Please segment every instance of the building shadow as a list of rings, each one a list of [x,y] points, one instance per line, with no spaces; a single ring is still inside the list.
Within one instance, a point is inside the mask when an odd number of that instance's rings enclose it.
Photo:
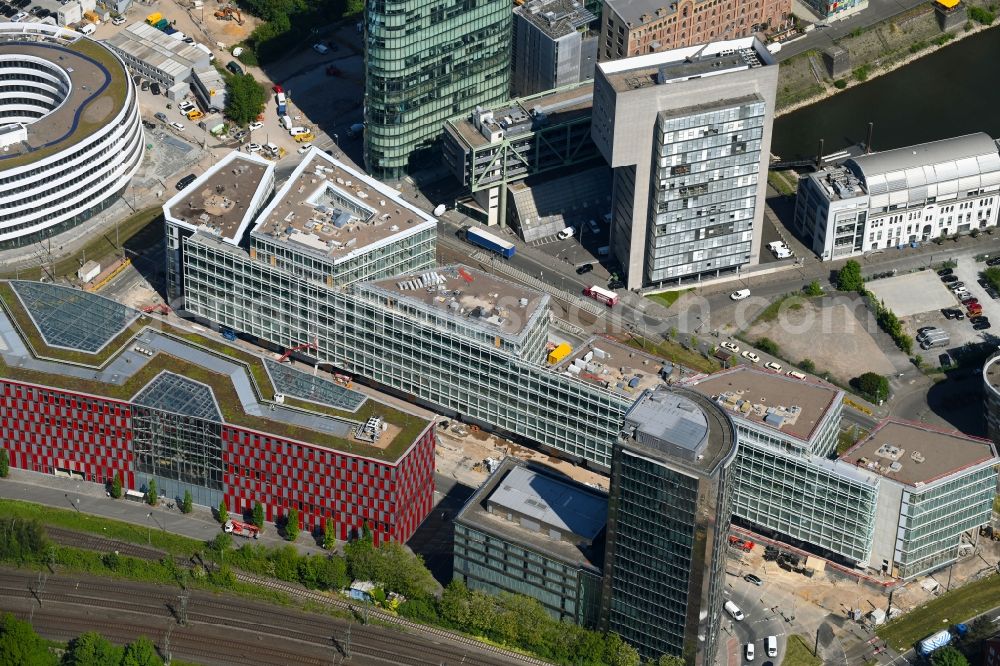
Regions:
[[[406,545],[415,553],[421,556],[434,578],[443,586],[450,582],[453,574],[454,518],[477,489],[454,483],[409,540]]]

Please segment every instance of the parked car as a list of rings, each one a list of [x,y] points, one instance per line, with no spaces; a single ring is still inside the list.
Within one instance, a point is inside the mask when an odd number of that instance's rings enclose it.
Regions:
[[[755,353],[749,350],[746,350],[740,355],[744,358],[755,364],[759,363],[760,357]]]
[[[748,298],[751,294],[750,289],[742,289],[732,293],[730,296],[731,300],[736,301],[742,300]]]
[[[298,148],[297,153],[299,154],[303,154],[309,151],[311,148],[313,144],[311,143],[305,143]]]
[[[171,121],[170,126],[178,131],[183,131],[185,127],[182,123],[176,122],[172,122]]]
[[[283,89],[281,85],[280,84],[277,84],[273,85],[272,89],[274,93],[283,93]]]
[[[937,272],[938,275],[944,277],[942,276],[952,275],[953,273],[953,269],[949,268],[945,268],[938,271]]]
[[[960,310],[952,308],[946,308],[941,310],[942,315],[949,320],[965,318]]]
[[[776,657],[778,652],[777,641],[777,637],[773,635],[767,637],[765,642],[766,648],[766,653],[768,657]]]
[[[750,573],[744,576],[745,580],[757,586],[762,586],[763,580],[754,574]]]
[[[751,662],[755,659],[755,652],[754,643],[751,642],[746,644],[745,655],[746,661]]]
[[[167,117],[164,113],[160,112],[156,112],[154,115],[155,118],[165,123],[169,121]]]
[[[941,277],[942,282],[951,283],[958,282],[958,277],[953,275],[954,274],[950,274]]]
[[[613,290],[621,289],[625,287],[625,282],[618,278],[611,278],[608,283],[607,288]]]
[[[176,187],[178,191],[182,190],[189,185],[195,180],[197,176],[193,173],[185,176],[178,180]]]
[[[153,82],[150,86],[150,92],[155,95],[161,95],[161,88],[158,82]]]
[[[987,317],[983,315],[974,316],[969,318],[969,322],[973,324],[979,323],[983,321],[989,321]]]
[[[251,143],[246,146],[246,151],[249,153],[255,153],[261,151],[261,146],[255,143]]]
[[[940,367],[945,368],[949,368],[952,364],[952,359],[948,353],[943,353],[939,355],[939,363]]]
[[[991,298],[995,300],[1000,298],[1000,293],[991,287],[987,287],[985,290],[986,294]]]
[[[965,283],[961,281],[950,282],[949,287],[952,291],[956,291],[965,288]]]
[[[917,333],[918,335],[919,336],[926,333],[927,332],[932,331],[937,329],[937,327],[935,326],[926,326],[918,329]]]
[[[991,324],[988,320],[986,321],[982,321],[973,325],[973,329],[978,331],[981,330],[987,330],[991,328]]]
[[[243,69],[240,66],[236,61],[231,61],[227,63],[226,68],[228,70],[233,74],[241,77],[244,73]]]
[[[323,55],[327,54],[329,51],[328,47],[320,43],[312,44],[313,51],[314,49],[318,54]]]
[[[996,257],[994,257],[987,260],[986,263],[987,266],[995,266],[1000,265],[1000,256]]]
[[[974,304],[978,304],[979,302],[977,298],[973,297],[969,297],[961,301],[962,305],[964,306],[968,306]]]
[[[729,351],[735,354],[739,353],[740,347],[734,343],[728,341],[724,341],[720,343],[720,347]]]
[[[764,368],[777,372],[781,372],[782,366],[774,361],[770,361],[764,364]]]
[[[263,128],[263,123],[261,122],[253,122],[248,125],[247,129],[250,131],[255,131],[259,130]]]
[[[563,240],[567,239],[571,237],[575,234],[575,228],[571,226],[567,226],[559,232],[558,232],[557,236],[559,240]]]
[[[579,276],[593,271],[593,264],[589,263],[577,267],[576,272]]]
[[[143,80],[141,83],[140,88],[142,91],[146,91],[149,89],[150,83],[148,80]]]

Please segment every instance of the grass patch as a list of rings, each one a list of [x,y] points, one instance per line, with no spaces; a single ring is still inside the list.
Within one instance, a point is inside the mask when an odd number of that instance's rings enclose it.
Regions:
[[[95,237],[80,249],[77,253],[59,260],[52,266],[51,278],[71,277],[75,279],[76,272],[84,262],[80,259],[84,256],[102,263],[104,259],[115,255],[119,252],[114,243],[115,239],[112,233],[106,232]],[[158,206],[138,211],[118,224],[118,238],[123,245],[130,239],[140,234],[154,234],[158,231],[159,238],[163,236],[162,208]],[[30,280],[39,280],[43,275],[43,270],[40,266],[12,272],[6,271],[0,273],[0,278],[18,278]],[[44,274],[48,275],[50,271],[46,270]]]
[[[797,184],[790,183],[783,173],[776,171],[768,171],[768,182],[781,196],[792,196],[796,194]]]
[[[822,660],[812,654],[812,649],[807,640],[803,636],[795,634],[789,637],[784,658],[782,662],[782,666],[822,666]]]
[[[69,509],[63,509],[10,499],[0,499],[0,514],[8,518],[18,518],[24,520],[35,520],[42,524],[93,534],[107,538],[142,545],[147,545],[175,555],[190,556],[204,547],[201,541],[158,530],[148,530],[147,527],[111,519],[94,516]]]
[[[643,341],[630,336],[627,344],[632,347],[643,350],[648,353],[700,372],[711,373],[719,370],[721,366],[715,360],[706,358],[697,351],[689,349],[678,343],[670,341],[658,343],[648,340]]]
[[[963,622],[1000,604],[1000,576],[996,575],[945,593],[899,618],[879,627],[876,631],[877,635],[884,640],[896,651],[903,652],[909,649],[919,641],[931,634],[952,624]]]
[[[838,457],[844,454],[858,442],[868,435],[868,432],[855,426],[852,426],[846,430],[839,430],[836,451]]]
[[[684,294],[695,290],[693,288],[677,291],[671,291],[647,295],[646,297],[661,304],[665,307],[670,307]]]
[[[759,323],[763,323],[775,321],[781,313],[790,310],[800,310],[803,306],[805,300],[800,292],[792,292],[782,296],[767,306],[755,319],[754,324]]]

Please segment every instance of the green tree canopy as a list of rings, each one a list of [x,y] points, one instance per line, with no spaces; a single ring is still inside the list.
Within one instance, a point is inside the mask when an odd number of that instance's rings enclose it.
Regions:
[[[327,518],[324,524],[323,539],[323,548],[327,550],[334,550],[336,543],[336,531],[332,519]]]
[[[856,260],[848,260],[840,270],[837,275],[837,288],[841,291],[855,291],[860,292],[864,287],[864,282],[861,273],[861,266]]]
[[[193,499],[191,494],[189,490],[185,490],[183,500],[181,504],[181,509],[182,513],[187,514],[191,513],[193,509]]]
[[[7,612],[0,620],[0,664],[6,664],[30,666],[46,666],[56,663],[56,658],[49,651],[45,643],[35,632],[29,623],[18,620],[11,614]]]
[[[227,82],[228,94],[225,115],[239,125],[246,125],[255,120],[262,111],[267,98],[267,94],[263,86],[250,74],[228,76]]]
[[[125,647],[123,658],[121,662],[122,666],[163,666],[163,662],[157,653],[154,645],[147,637],[140,637]]]
[[[969,666],[969,662],[963,654],[953,647],[947,646],[934,652],[931,657],[931,663],[935,666]]]
[[[101,635],[95,632],[87,632],[69,642],[68,650],[64,653],[61,663],[64,666],[102,666],[117,665],[121,663],[123,656],[123,649],[111,643]]]
[[[813,280],[805,287],[804,292],[806,296],[813,297],[819,296],[823,295],[823,290],[821,285],[818,280]]]
[[[0,447],[0,478],[6,478],[9,474],[9,455],[8,451],[4,448]]]
[[[218,515],[220,523],[224,523],[223,524],[229,520],[227,506],[226,508],[225,500],[221,500],[218,509]]]
[[[111,497],[115,499],[121,498],[122,494],[122,484],[120,474],[116,472],[112,480],[110,491]]]
[[[286,517],[285,534],[287,541],[295,541],[299,534],[299,515],[296,508],[292,507],[289,511]]]
[[[885,376],[872,372],[866,372],[859,376],[856,380],[857,389],[876,402],[887,399],[889,395],[889,381]]]
[[[154,506],[158,503],[157,486],[155,479],[151,479],[148,484],[147,489],[147,500],[149,504]]]
[[[265,512],[261,502],[255,502],[252,513],[253,522],[259,529],[263,530],[265,519]]]

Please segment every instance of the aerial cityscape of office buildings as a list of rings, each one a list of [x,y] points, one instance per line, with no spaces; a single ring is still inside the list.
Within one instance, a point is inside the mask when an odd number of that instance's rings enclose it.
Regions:
[[[73,29],[66,13],[0,25],[0,65],[8,89],[0,117],[0,251],[13,269],[0,278],[0,449],[22,485],[76,483],[76,492],[107,503],[118,483],[128,499],[180,498],[238,535],[240,519],[295,524],[282,535],[295,544],[299,526],[330,549],[371,535],[373,548],[411,541],[442,584],[463,583],[418,600],[432,610],[448,595],[523,595],[541,615],[622,641],[639,658],[677,657],[690,666],[754,659],[754,644],[773,659],[793,641],[796,597],[773,597],[803,574],[877,590],[938,590],[935,573],[965,568],[991,544],[1000,454],[1000,367],[987,316],[1000,292],[993,249],[879,255],[991,232],[1000,216],[1000,144],[983,131],[876,152],[871,143],[827,156],[782,160],[771,154],[776,112],[789,104],[777,61],[820,38],[795,26],[806,9],[781,0],[756,3],[541,0],[443,5],[416,0],[364,3],[359,22],[333,37],[324,28],[280,79],[257,66],[254,40],[207,48],[156,11],[139,22],[95,11]],[[748,311],[755,325],[824,309],[834,288],[889,332],[837,340],[825,330],[803,347],[782,331],[733,323]],[[352,582],[350,598],[396,612],[408,601],[373,576]],[[866,283],[845,287],[817,263],[852,258]],[[243,114],[241,86],[264,75],[266,101]],[[208,13],[230,28],[254,29],[233,6]],[[809,2],[819,16],[844,15],[867,4]],[[696,298],[718,311],[691,326],[683,323]],[[361,102],[348,114],[341,98],[353,84]],[[152,201],[163,216],[136,235]],[[877,617],[839,599],[851,620]],[[902,612],[890,593],[882,620]],[[769,558],[790,575],[761,568]]]

